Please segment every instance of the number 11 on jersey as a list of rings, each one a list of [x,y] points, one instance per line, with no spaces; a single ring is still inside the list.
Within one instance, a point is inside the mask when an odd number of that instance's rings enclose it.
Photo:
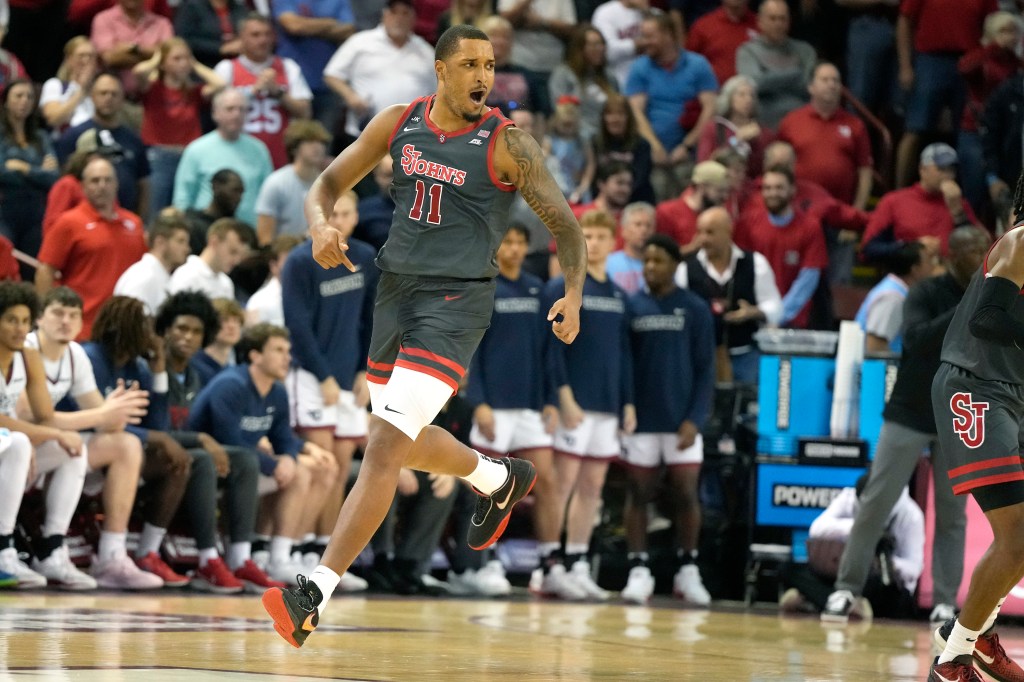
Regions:
[[[414,203],[408,217],[412,220],[419,221],[422,219],[422,212],[425,195],[429,193],[430,203],[426,221],[430,224],[439,225],[441,221],[440,203],[444,186],[441,184],[433,184],[427,189],[423,180],[415,180],[416,194]]]

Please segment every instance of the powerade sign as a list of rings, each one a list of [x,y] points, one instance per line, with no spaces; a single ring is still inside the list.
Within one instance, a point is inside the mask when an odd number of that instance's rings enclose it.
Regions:
[[[808,528],[814,520],[845,487],[852,487],[864,469],[859,467],[816,466],[781,464],[757,463],[757,474],[755,524],[761,526],[776,526],[798,528]]]

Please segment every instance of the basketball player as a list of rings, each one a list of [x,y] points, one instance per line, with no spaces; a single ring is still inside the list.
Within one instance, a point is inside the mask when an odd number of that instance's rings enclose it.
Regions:
[[[315,628],[341,576],[369,540],[387,512],[402,467],[462,477],[481,494],[470,528],[468,544],[480,550],[496,542],[507,524],[513,505],[528,494],[537,476],[527,459],[492,460],[461,444],[446,431],[429,425],[455,390],[490,320],[497,272],[495,253],[507,226],[507,216],[516,188],[555,236],[565,280],[565,296],[554,303],[547,315],[556,338],[570,344],[578,332],[586,254],[582,233],[558,187],[545,168],[543,155],[535,141],[485,103],[494,80],[494,54],[486,35],[474,27],[457,24],[440,36],[435,53],[437,94],[383,110],[313,184],[306,202],[315,259],[323,268],[341,265],[354,269],[346,254],[348,246],[328,220],[337,198],[368,173],[386,152],[394,159],[393,193],[396,208],[389,237],[376,259],[381,271],[367,369],[372,408],[367,445],[358,479],[341,513],[320,565],[293,590],[270,589],[262,599],[281,637],[298,648]]]
[[[982,681],[971,660],[996,680],[1024,680],[1024,671],[1006,655],[993,628],[1003,600],[1024,576],[1024,461],[1021,457],[1021,430],[1024,425],[1024,349],[1024,229],[1024,173],[1018,181],[1013,202],[1018,223],[991,247],[980,270],[972,278],[946,333],[939,368],[932,384],[932,402],[941,450],[949,454],[949,477],[955,494],[972,494],[991,525],[994,540],[974,569],[968,593],[959,616],[935,630],[934,639],[943,650],[927,678],[931,681]]]

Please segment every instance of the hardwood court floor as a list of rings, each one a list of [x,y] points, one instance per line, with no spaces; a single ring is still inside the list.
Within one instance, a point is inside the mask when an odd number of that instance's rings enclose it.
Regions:
[[[273,632],[257,598],[159,594],[152,595],[31,593],[0,594],[0,682],[56,681],[77,682],[176,682],[239,681],[306,682],[312,680],[720,680],[727,681],[924,680],[932,657],[928,624],[882,621],[824,630],[816,618],[781,618],[774,614],[715,609],[710,612],[684,609],[667,600],[650,607],[561,603],[520,598],[509,601],[485,601],[334,597],[326,617],[301,650],[291,648]],[[1018,660],[1024,659],[1024,630],[1001,628],[1003,646]]]

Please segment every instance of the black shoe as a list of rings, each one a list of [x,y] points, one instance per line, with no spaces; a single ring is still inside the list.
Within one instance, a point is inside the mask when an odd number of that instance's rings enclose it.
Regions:
[[[513,506],[530,492],[536,480],[536,472],[529,460],[511,458],[503,460],[510,471],[505,483],[488,496],[481,496],[477,503],[468,534],[468,543],[471,548],[477,550],[485,549],[497,541],[506,528]]]
[[[301,647],[308,636],[317,626],[319,619],[318,606],[323,600],[323,596],[319,588],[302,575],[297,575],[298,586],[289,589],[271,588],[264,592],[262,600],[265,609],[274,621],[274,628],[288,643],[297,648]]]

